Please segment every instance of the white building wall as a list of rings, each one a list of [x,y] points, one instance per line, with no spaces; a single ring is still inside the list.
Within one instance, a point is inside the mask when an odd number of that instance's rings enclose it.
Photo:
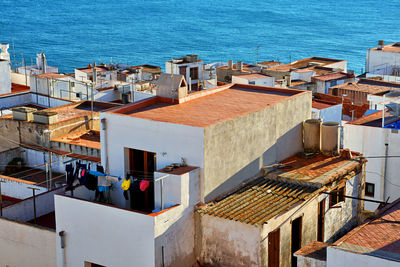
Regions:
[[[341,60],[341,61],[325,65],[324,67],[334,68],[338,69],[342,69],[344,71],[342,72],[347,72],[347,60]]]
[[[342,112],[342,104],[340,104],[327,108],[319,110],[321,109],[312,108],[312,118],[314,119],[318,119],[320,118],[324,121],[322,122],[332,121],[337,122],[340,124],[341,124]]]
[[[70,266],[80,266],[84,267],[86,262],[94,263],[109,267],[129,267],[133,266],[150,267],[155,267],[154,242],[154,217],[123,209],[68,197],[65,196],[55,195],[56,219],[56,240],[57,262],[57,267]],[[61,240],[58,234],[61,230],[65,232],[65,249],[62,249],[60,245]]]
[[[25,266],[34,267],[52,267],[56,266],[56,235],[54,231],[40,227],[36,227],[32,225],[0,218],[0,262],[1,266],[16,267],[21,267]]]
[[[232,83],[245,84],[252,84],[262,86],[275,87],[275,77],[268,77],[256,79],[246,79],[239,77],[241,76],[234,76],[236,75],[232,76]]]
[[[396,130],[374,127],[346,124],[344,126],[344,148],[348,148],[354,151],[362,153],[366,157],[368,161],[366,164],[366,182],[375,184],[375,195],[373,198],[366,196],[364,198],[385,201],[389,196],[390,198],[389,203],[400,197],[400,183],[398,177],[398,172],[397,167],[400,166],[400,158],[396,157],[387,158],[386,177],[384,179],[385,167],[385,160],[386,142],[388,145],[388,156],[396,156],[400,155],[400,133]],[[365,208],[368,210],[375,210],[379,205],[375,203],[365,202]],[[368,158],[374,156],[377,158]]]
[[[366,66],[366,72],[370,72],[372,73],[376,72],[377,74],[386,75],[391,75],[392,70],[392,66],[399,66],[400,64],[400,53],[386,52],[385,52],[381,50],[367,49]]]
[[[48,190],[44,187],[36,186],[30,182],[1,175],[0,176],[0,181],[2,181],[1,187],[3,195],[19,199],[25,199],[33,196],[32,190],[27,187],[32,187],[40,190],[41,191],[37,191],[37,195],[40,192],[44,192]]]
[[[30,76],[14,72],[11,72],[11,82],[14,83],[27,86],[30,86]]]
[[[105,168],[108,159],[109,167],[109,173],[118,176],[125,177],[128,169],[128,162],[127,149],[130,148],[156,153],[156,168],[161,169],[172,163],[181,162],[181,158],[185,158],[187,165],[203,168],[204,164],[204,129],[190,126],[148,120],[116,114],[106,113],[100,113],[100,120],[106,118],[106,131],[101,126],[101,133],[100,135],[102,148],[101,153],[102,164]],[[119,191],[112,197],[117,205],[125,206],[126,201]],[[106,160],[106,152],[109,156]],[[120,186],[120,181],[116,186]]]
[[[392,267],[396,267],[400,266],[400,263],[398,262],[382,258],[351,252],[328,246],[327,249],[327,267],[375,267],[379,266]]]
[[[0,58],[0,94],[12,93],[11,92],[11,77],[10,62],[6,60],[1,60]]]

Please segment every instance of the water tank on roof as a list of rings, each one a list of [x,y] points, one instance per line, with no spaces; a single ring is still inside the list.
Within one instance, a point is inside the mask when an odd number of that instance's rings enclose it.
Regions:
[[[321,120],[319,119],[308,119],[310,120],[306,120],[303,124],[303,138],[304,152],[309,153],[315,153],[320,151],[320,134]]]
[[[321,128],[321,151],[324,155],[329,156],[334,156],[339,155],[339,123],[337,122],[323,122]]]

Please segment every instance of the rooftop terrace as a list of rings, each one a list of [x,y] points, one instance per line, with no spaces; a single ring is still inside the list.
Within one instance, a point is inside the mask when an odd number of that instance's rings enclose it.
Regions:
[[[301,90],[272,88],[259,86],[232,84],[215,88],[194,93],[183,99],[178,100],[182,103],[173,103],[172,99],[156,97],[107,111],[111,113],[125,115],[138,118],[156,121],[173,123],[199,127],[206,127],[215,124],[263,109],[289,99],[299,94],[305,94],[310,93]]]

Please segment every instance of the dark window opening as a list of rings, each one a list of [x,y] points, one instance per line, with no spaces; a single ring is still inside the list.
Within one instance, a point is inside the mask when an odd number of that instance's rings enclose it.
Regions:
[[[374,197],[375,188],[375,184],[371,183],[366,182],[368,183],[366,183],[365,192],[365,196]]]
[[[183,75],[186,79],[186,72],[187,66],[180,66],[179,69],[179,74]]]
[[[193,67],[195,68],[190,68],[190,76],[191,80],[198,80],[199,78],[199,68],[197,67]]]
[[[317,237],[317,241],[324,242],[324,231],[325,213],[325,199],[318,203],[318,220]]]
[[[339,186],[336,191],[335,189],[330,196],[330,204],[329,206],[331,207],[341,202],[344,202],[345,200],[345,183],[341,185],[339,185]]]
[[[133,180],[131,185],[129,189],[130,195],[130,208],[136,210],[151,213],[154,208],[154,172],[156,169],[156,154],[151,152],[133,149],[129,149],[129,169],[127,175],[131,176]],[[147,189],[143,191],[140,188],[140,183],[143,181],[149,181],[150,183]]]

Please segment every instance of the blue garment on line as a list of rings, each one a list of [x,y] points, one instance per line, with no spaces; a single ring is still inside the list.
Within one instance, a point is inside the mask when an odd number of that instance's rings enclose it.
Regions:
[[[96,176],[105,176],[107,175],[103,173],[98,171],[91,170],[90,169],[89,174]]]
[[[109,191],[109,187],[107,186],[98,186],[98,191],[100,192],[104,192],[102,191],[107,192]]]

